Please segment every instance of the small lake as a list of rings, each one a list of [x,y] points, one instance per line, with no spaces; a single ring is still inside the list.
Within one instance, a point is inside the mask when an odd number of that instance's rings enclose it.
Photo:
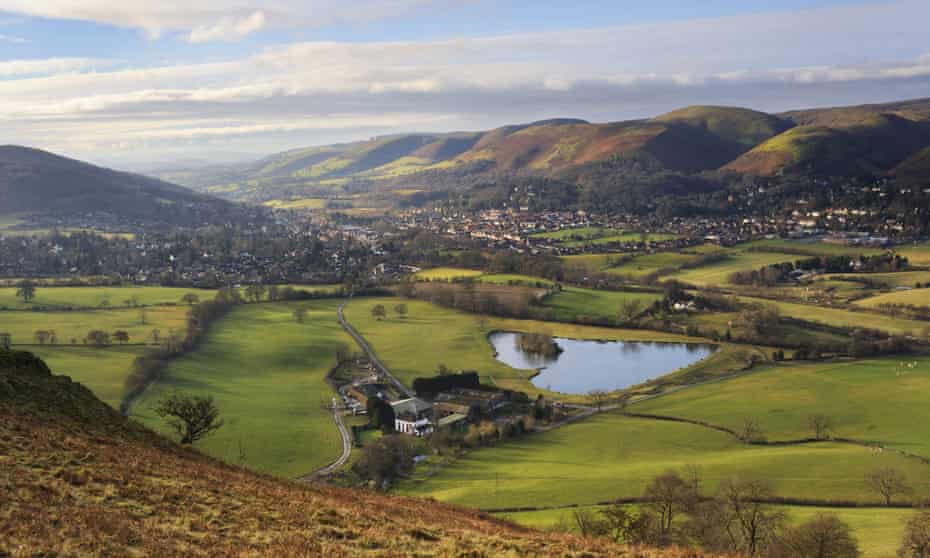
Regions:
[[[511,332],[497,332],[488,337],[496,351],[498,360],[514,368],[523,369],[542,369],[531,381],[537,387],[568,394],[584,394],[596,389],[611,391],[626,388],[667,374],[688,366],[709,356],[716,350],[713,346],[700,344],[647,342],[594,341],[552,338],[563,351],[557,356],[549,357],[525,352],[518,347],[517,341],[520,334]]]

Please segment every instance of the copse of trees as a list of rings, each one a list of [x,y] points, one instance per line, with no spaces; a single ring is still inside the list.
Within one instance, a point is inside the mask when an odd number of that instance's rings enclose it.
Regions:
[[[478,372],[463,372],[458,374],[444,374],[431,377],[426,377],[416,378],[413,382],[412,386],[417,395],[424,396],[429,396],[456,388],[475,389],[482,389]]]

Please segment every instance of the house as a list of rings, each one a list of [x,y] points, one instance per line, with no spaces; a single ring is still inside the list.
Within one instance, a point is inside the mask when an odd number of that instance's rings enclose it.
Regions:
[[[395,416],[395,430],[401,433],[422,436],[430,434],[433,430],[433,426],[431,421],[432,411],[432,405],[418,398],[417,397],[396,401],[391,403]]]
[[[442,417],[454,414],[464,414],[470,417],[479,416],[491,416],[502,407],[507,405],[506,397],[503,392],[496,390],[460,388],[453,388],[445,392],[438,394],[434,400],[434,406],[437,416]]]
[[[346,390],[347,394],[358,401],[363,409],[367,406],[368,400],[372,397],[377,397],[386,400],[390,398],[387,395],[387,385],[380,383],[362,383],[353,385]]]

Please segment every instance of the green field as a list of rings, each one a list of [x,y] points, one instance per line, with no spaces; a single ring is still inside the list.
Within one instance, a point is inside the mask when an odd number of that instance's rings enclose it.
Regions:
[[[555,430],[472,452],[451,465],[432,470],[429,465],[421,466],[413,480],[401,484],[401,492],[483,509],[601,503],[617,498],[638,496],[654,476],[667,469],[681,470],[690,463],[700,468],[705,492],[712,493],[722,479],[744,475],[770,479],[780,496],[813,499],[844,499],[875,503],[878,499],[868,491],[862,479],[875,466],[892,466],[904,472],[919,498],[930,494],[927,465],[889,452],[875,454],[868,449],[852,445],[827,442],[797,446],[747,446],[738,442],[730,435],[695,425],[631,418],[614,414],[605,414]]]
[[[715,286],[728,284],[730,275],[739,271],[755,270],[773,264],[794,261],[804,257],[792,254],[767,252],[731,251],[728,258],[722,261],[699,267],[680,271],[666,277],[698,286]]]
[[[204,300],[213,298],[216,291],[185,288],[149,286],[107,287],[98,286],[88,287],[46,287],[38,286],[36,290],[36,297],[28,305],[15,295],[17,287],[0,287],[0,308],[18,309],[40,307],[63,308],[97,308],[103,305],[113,307],[128,306],[130,300],[134,297],[139,305],[160,305],[171,304],[184,305],[180,299],[187,293],[194,293]]]
[[[415,274],[415,278],[419,280],[442,281],[448,281],[461,278],[471,278],[483,275],[482,271],[457,268],[443,267],[438,267],[421,271]]]
[[[930,389],[930,358],[898,357],[869,360],[846,360],[773,366],[724,382],[690,388],[634,405],[634,411],[695,419],[738,429],[746,417],[756,417],[767,436],[773,440],[799,439],[812,436],[807,420],[811,414],[822,413],[830,417],[835,424],[834,435],[882,445],[930,458],[930,412],[925,395]]]
[[[930,323],[917,320],[893,317],[873,312],[858,312],[844,309],[785,302],[749,297],[738,297],[739,302],[776,306],[782,315],[816,323],[845,328],[866,328],[877,329],[894,334],[908,335],[913,333],[918,334],[924,330]]]
[[[507,285],[522,285],[535,287],[539,286],[548,288],[554,285],[554,282],[543,278],[526,275],[514,274],[489,274],[480,276],[478,280],[484,283]]]
[[[590,239],[619,234],[620,230],[594,226],[586,226],[588,227],[569,228],[548,232],[532,234],[530,238],[549,239],[559,241],[578,239]]]
[[[654,233],[649,233],[645,235],[633,232],[627,233],[613,234],[582,240],[574,240],[562,242],[562,246],[569,248],[578,248],[586,246],[599,246],[617,243],[623,243],[640,242],[645,238],[645,242],[661,242],[670,240],[674,240],[677,236],[672,234]]]
[[[930,271],[903,271],[905,272],[885,273],[853,274],[846,274],[830,275],[829,278],[861,278],[877,282],[892,287],[913,287],[918,283],[930,283]]]
[[[241,463],[256,470],[284,476],[304,475],[335,459],[341,451],[341,440],[328,411],[321,406],[334,395],[324,378],[335,363],[335,354],[341,348],[355,348],[352,340],[342,331],[336,319],[337,300],[312,302],[260,304],[241,306],[215,325],[199,348],[170,365],[163,379],[149,389],[132,408],[133,417],[166,433],[164,425],[151,409],[161,397],[174,391],[213,396],[226,423],[215,435],[196,445],[203,451],[232,463]],[[291,312],[299,304],[311,309],[304,325],[296,323]]]
[[[857,539],[864,558],[891,558],[895,555],[903,535],[904,524],[914,512],[906,509],[864,508],[829,508],[780,506],[791,522],[797,524],[811,519],[819,513],[828,513],[835,514],[852,528]],[[572,519],[575,508],[563,508],[526,512],[515,512],[495,514],[499,517],[530,527],[543,530],[550,530],[568,527],[573,528]],[[601,510],[601,506],[587,506],[582,509]]]
[[[32,347],[28,349],[44,360],[55,374],[68,376],[87,387],[99,398],[114,408],[118,408],[124,392],[124,382],[131,369],[133,360],[144,352],[146,348],[133,346],[114,346],[103,349],[82,347]]]
[[[610,291],[564,287],[562,291],[548,296],[544,299],[544,307],[552,309],[555,313],[556,320],[573,320],[580,316],[596,318],[606,317],[615,320],[619,316],[621,303],[631,300],[638,300],[644,310],[653,303],[661,299],[661,295],[656,293],[642,292]]]
[[[772,251],[784,250],[789,253],[796,251],[815,256],[827,256],[846,255],[853,256],[862,254],[871,255],[878,254],[883,252],[882,248],[865,247],[814,241],[783,239],[764,239],[740,244],[737,248],[745,250],[761,248]],[[795,256],[800,259],[805,256]]]
[[[926,242],[918,245],[901,246],[896,248],[896,251],[902,255],[908,258],[911,265],[930,267],[930,242]]]
[[[646,254],[635,257],[629,261],[605,270],[610,273],[638,278],[664,270],[669,271],[674,271],[687,264],[698,260],[701,256],[697,254],[674,252],[661,252],[652,254]]]
[[[117,330],[124,330],[130,335],[130,343],[150,343],[153,329],[158,329],[162,335],[166,335],[171,331],[185,331],[187,307],[177,307],[154,307],[144,309],[145,323],[143,323],[143,309],[132,309],[126,308],[102,310],[68,311],[0,311],[0,331],[11,333],[13,345],[30,344],[36,343],[34,335],[36,330],[55,330],[58,345],[81,344],[90,330],[102,330],[111,334]]]
[[[925,307],[930,307],[930,288],[924,288],[902,291],[897,291],[886,293],[863,299],[857,300],[855,304],[861,306],[871,308],[876,308],[885,305],[899,305]],[[928,322],[926,327],[930,327],[930,322]]]

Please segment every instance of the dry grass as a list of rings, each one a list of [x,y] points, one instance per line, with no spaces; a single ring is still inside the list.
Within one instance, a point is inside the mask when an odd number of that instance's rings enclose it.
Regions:
[[[476,512],[423,500],[279,480],[224,464],[196,452],[184,449],[121,417],[84,388],[64,377],[51,376],[44,364],[25,353],[0,352],[0,556],[265,556],[288,557],[323,556],[638,556],[694,556],[693,551],[639,551],[619,547],[608,542],[534,531]]]

